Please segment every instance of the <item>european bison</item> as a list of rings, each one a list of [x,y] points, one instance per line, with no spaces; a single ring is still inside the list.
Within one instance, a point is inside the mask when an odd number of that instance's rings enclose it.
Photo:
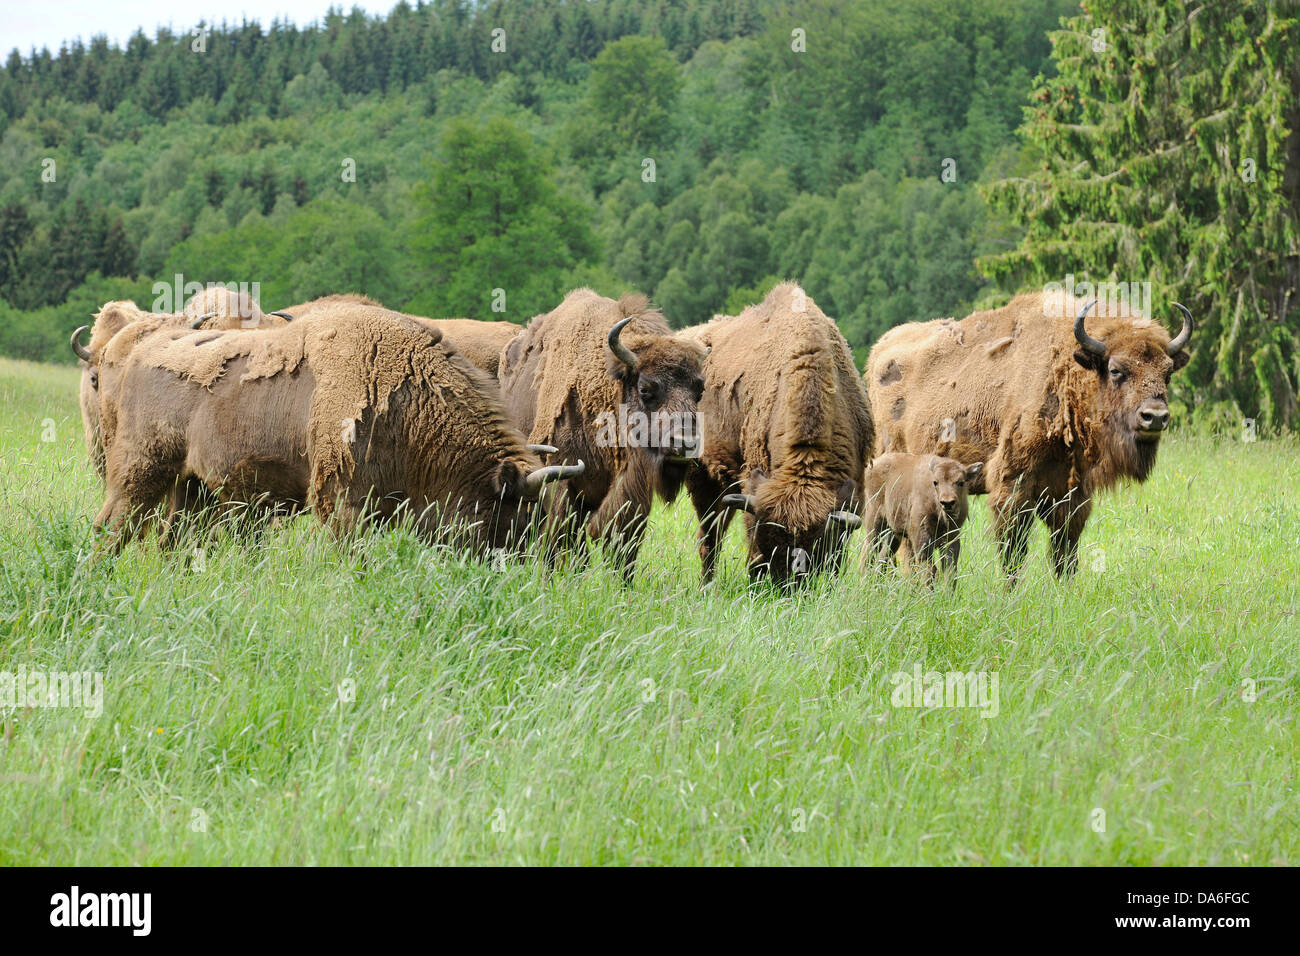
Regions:
[[[699,406],[703,437],[703,454],[687,476],[687,487],[700,520],[699,545],[705,581],[713,578],[717,552],[733,510],[743,510],[749,527],[749,575],[783,584],[802,579],[812,572],[838,568],[847,532],[860,525],[857,489],[874,440],[872,414],[847,343],[835,324],[798,285],[787,283],[776,286],[761,303],[734,317],[720,317],[688,333],[711,350],[705,365],[705,390]]]
[[[868,538],[862,557],[864,567],[892,557],[903,540],[907,541],[929,580],[933,581],[935,572],[934,555],[937,550],[946,575],[955,572],[959,557],[961,529],[967,518],[969,485],[982,472],[983,462],[968,464],[946,457],[891,452],[876,458],[867,468],[863,482],[865,500],[864,523]]]
[[[410,317],[430,327],[439,329],[461,354],[493,378],[497,377],[501,353],[506,345],[522,330],[522,326],[506,321],[482,321],[462,318],[432,319],[412,315]],[[289,307],[283,312],[299,319],[327,313],[331,309],[341,305],[380,305],[364,295],[349,293],[328,296]]]
[[[93,326],[81,326],[71,334],[71,348],[80,361],[79,402],[88,454],[100,478],[104,475],[103,452],[99,426],[96,395],[99,377],[98,363],[104,348],[116,333],[129,324],[144,319],[155,319],[180,328],[205,329],[271,328],[284,325],[288,320],[282,313],[263,313],[248,296],[220,287],[213,287],[193,296],[180,313],[152,313],[141,309],[132,301],[115,301],[107,303],[94,316]],[[91,333],[88,344],[82,345],[82,339],[87,330]]]
[[[696,438],[695,409],[702,390],[705,348],[674,335],[659,312],[651,309],[644,295],[626,295],[616,302],[585,288],[571,292],[554,311],[534,318],[503,352],[499,376],[508,413],[533,441],[556,447],[566,458],[586,460],[587,472],[567,485],[566,495],[569,518],[592,536],[617,543],[625,576],[630,580],[655,493],[670,502],[678,494]]]
[[[267,332],[236,331],[194,332],[154,317],[131,324],[109,341],[101,361],[99,401],[106,456],[106,498],[95,526],[114,532],[117,545],[137,531],[141,519],[177,484],[193,477],[223,499],[292,509],[307,506],[340,530],[351,529],[364,514],[388,520],[405,505],[427,537],[453,524],[479,549],[516,546],[535,517],[543,482],[582,474],[582,464],[544,467],[504,415],[496,385],[432,331],[396,313],[374,307],[354,306]]]
[[[1159,439],[1171,419],[1167,399],[1170,376],[1186,364],[1193,323],[1189,311],[1175,303],[1183,315],[1182,330],[1172,341],[1166,329],[1144,317],[1094,317],[1088,329],[1088,305],[1068,297],[1065,315],[1057,317],[1044,294],[1021,295],[1003,308],[975,313],[960,321],[948,319],[898,326],[882,337],[870,353],[866,377],[878,428],[878,451],[933,453],[986,464],[983,480],[970,490],[989,494],[1003,565],[1013,584],[1021,567],[1035,514],[1049,526],[1055,573],[1065,577],[1076,570],[1078,544],[1096,493],[1126,479],[1145,481],[1155,464]]]

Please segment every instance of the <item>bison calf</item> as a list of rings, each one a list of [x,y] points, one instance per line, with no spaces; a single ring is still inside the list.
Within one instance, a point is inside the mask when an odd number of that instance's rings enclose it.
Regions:
[[[869,536],[862,558],[864,566],[890,559],[905,538],[929,580],[933,581],[935,572],[934,553],[938,550],[945,575],[955,571],[960,551],[960,531],[968,515],[968,493],[970,485],[983,471],[983,462],[966,465],[954,459],[936,456],[889,453],[874,460],[864,474],[864,488],[867,499],[864,523]]]

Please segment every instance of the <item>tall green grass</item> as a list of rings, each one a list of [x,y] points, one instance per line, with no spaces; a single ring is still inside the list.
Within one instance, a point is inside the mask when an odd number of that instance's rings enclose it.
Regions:
[[[657,511],[634,588],[605,563],[549,573],[526,561],[499,569],[425,546],[403,531],[340,544],[307,516],[271,529],[254,541],[219,535],[198,554],[133,545],[114,561],[87,560],[101,489],[82,448],[73,371],[0,360],[0,670],[102,671],[106,686],[103,716],[52,707],[0,713],[0,862],[9,864],[680,863],[1294,864],[1300,851],[1296,706],[1300,649],[1300,449],[1291,441],[1236,442],[1170,437],[1151,482],[1106,496],[1093,514],[1077,578],[1062,586],[1049,575],[1040,531],[1020,588],[1008,592],[997,569],[984,504],[974,505],[956,589],[929,591],[894,573],[864,579],[852,570],[791,597],[748,588],[739,531],[733,530],[718,582],[701,587],[688,506]],[[997,672],[1000,713],[986,720],[975,709],[891,707],[892,673],[925,670]]]

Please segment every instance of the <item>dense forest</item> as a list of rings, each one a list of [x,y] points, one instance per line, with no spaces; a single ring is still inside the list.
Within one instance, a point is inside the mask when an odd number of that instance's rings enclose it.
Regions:
[[[359,291],[408,312],[526,320],[583,283],[609,294],[642,289],[680,326],[743,307],[781,278],[800,279],[863,357],[878,334],[898,322],[957,314],[1065,276],[1152,282],[1157,308],[1177,297],[1207,319],[1180,399],[1205,419],[1294,423],[1300,364],[1294,291],[1299,280],[1295,24],[1273,4],[1089,0],[1087,12],[1067,0],[601,0],[469,2],[398,3],[385,18],[333,9],[318,25],[199,24],[191,31],[10,53],[0,77],[0,353],[68,362],[67,333],[109,298],[171,308],[175,283],[254,282],[266,309],[337,291]]]

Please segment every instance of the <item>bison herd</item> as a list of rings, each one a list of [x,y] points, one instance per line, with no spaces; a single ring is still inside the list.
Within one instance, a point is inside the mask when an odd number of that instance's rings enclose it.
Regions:
[[[685,487],[699,520],[699,549],[705,581],[714,576],[719,545],[734,513],[744,515],[750,577],[788,586],[839,567],[852,531],[866,526],[861,568],[889,561],[900,547],[932,582],[937,564],[952,579],[970,494],[988,494],[1004,570],[1015,582],[1035,516],[1048,525],[1055,573],[1070,575],[1095,493],[1125,479],[1146,480],[1169,419],[1169,377],[1186,363],[1193,319],[1181,305],[1182,329],[1175,337],[1145,316],[1088,316],[1093,303],[1070,302],[1069,315],[1054,315],[1043,295],[1023,294],[1001,309],[895,327],[877,342],[860,377],[845,337],[801,287],[785,282],[742,313],[676,332],[642,295],[613,300],[581,288],[526,325],[408,316],[357,295],[334,295],[265,314],[247,297],[214,287],[174,314],[145,313],[130,302],[108,302],[71,340],[82,369],[80,401],[88,452],[106,487],[96,526],[104,550],[115,550],[156,521],[163,542],[173,541],[182,520],[238,509],[273,515],[309,510],[338,532],[406,517],[423,537],[476,551],[519,551],[541,541],[545,557],[583,556],[590,540],[603,543],[630,581],[653,500],[673,501]]]

